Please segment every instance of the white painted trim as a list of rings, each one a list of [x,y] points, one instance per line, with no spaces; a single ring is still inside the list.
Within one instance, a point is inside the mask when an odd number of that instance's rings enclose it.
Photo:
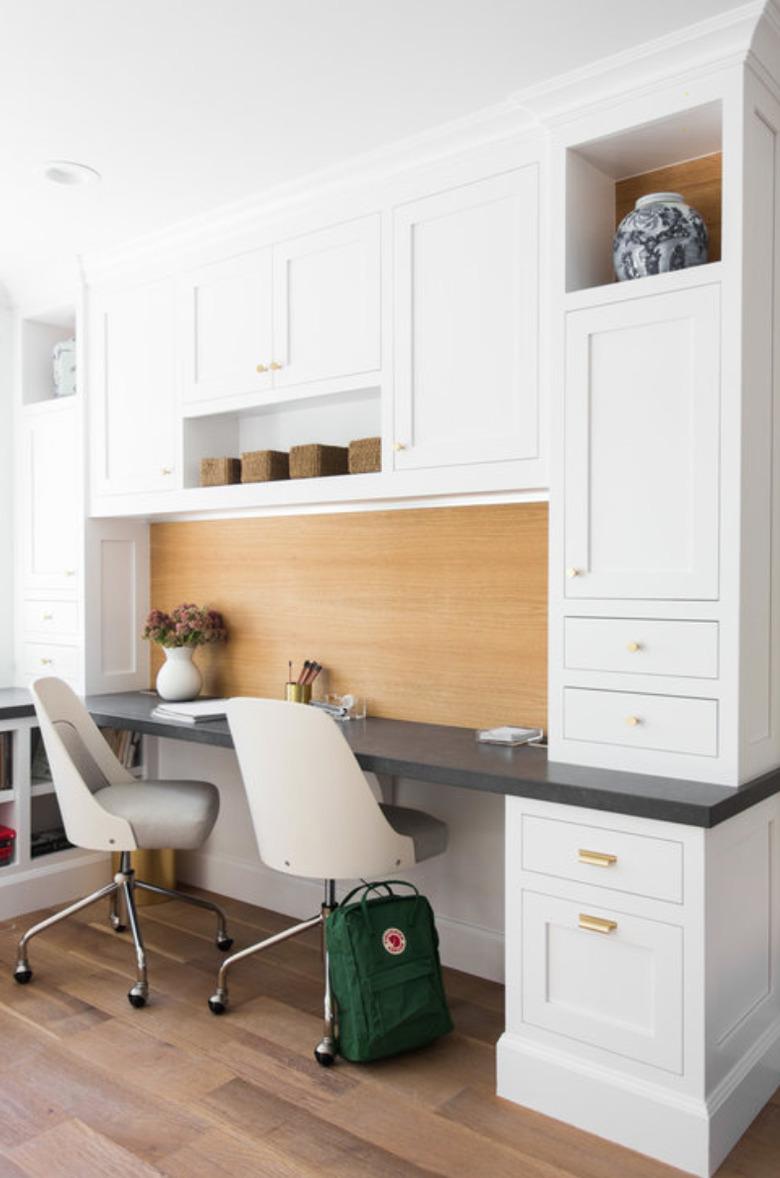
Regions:
[[[532,1044],[505,1031],[497,1044],[497,1095],[705,1178],[711,1173],[708,1162],[709,1144],[708,1119],[704,1102],[622,1073],[612,1071],[550,1047]]]
[[[50,864],[42,864],[40,859],[34,860],[30,869],[2,877],[0,892],[0,920],[8,920],[52,905],[61,906],[75,899],[93,892],[110,881],[111,874],[108,856],[99,852],[86,852],[74,857],[67,851],[69,858]]]
[[[258,860],[253,862],[205,851],[181,852],[176,856],[179,881],[275,911],[296,919],[305,918],[318,912],[322,896],[321,885],[316,882],[271,871]],[[444,965],[501,983],[504,977],[504,937],[500,931],[436,914],[436,921],[440,939],[440,954]],[[349,885],[339,887],[339,895],[346,894]]]

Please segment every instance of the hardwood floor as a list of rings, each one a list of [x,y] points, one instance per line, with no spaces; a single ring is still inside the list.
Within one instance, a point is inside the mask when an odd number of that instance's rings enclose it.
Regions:
[[[173,901],[141,910],[153,988],[148,1008],[136,1012],[125,996],[133,977],[129,940],[110,931],[102,904],[44,934],[31,945],[32,984],[21,988],[10,979],[17,936],[30,917],[0,925],[0,1032],[4,1046],[0,1068],[0,1177],[71,1178],[199,1178],[221,1173],[232,1178],[314,1178],[409,1178],[426,1175],[506,1178],[671,1178],[679,1172],[494,1097],[494,1043],[502,1028],[503,992],[497,985],[448,969],[445,976],[457,1032],[422,1052],[371,1065],[319,1068],[311,1054],[320,1033],[321,982],[317,932],[237,966],[231,977],[231,1012],[217,1019],[205,1008],[219,964],[209,915]],[[777,1178],[780,1173],[780,1091],[756,1120],[719,1172],[719,1178]],[[237,945],[248,944],[290,922],[275,913],[235,901],[225,901]]]

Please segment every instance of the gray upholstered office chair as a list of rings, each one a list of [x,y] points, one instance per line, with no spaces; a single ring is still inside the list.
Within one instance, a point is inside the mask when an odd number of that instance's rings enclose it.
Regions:
[[[110,923],[118,933],[126,930],[119,917],[118,901],[121,893],[136,953],[137,977],[127,996],[134,1008],[144,1006],[148,995],[147,965],[134,894],[137,887],[214,911],[217,918],[216,946],[225,952],[232,946],[223,911],[210,901],[135,879],[129,853],[138,849],[198,849],[209,835],[219,812],[219,793],[213,784],[195,781],[137,781],[118,761],[80,700],[68,686],[57,678],[42,678],[33,683],[31,691],[67,837],[72,844],[87,849],[120,853],[120,866],[111,883],[28,929],[19,941],[15,980],[24,985],[32,976],[27,950],[28,942],[45,929],[103,898],[111,898]]]
[[[261,860],[268,866],[283,873],[324,880],[324,895],[319,914],[226,958],[219,971],[216,991],[208,1003],[213,1013],[222,1014],[228,1006],[227,974],[231,967],[244,958],[323,923],[335,904],[335,880],[392,875],[445,851],[447,844],[447,824],[422,811],[377,802],[338,724],[324,712],[299,704],[239,697],[228,702],[227,715],[245,786]],[[314,1051],[318,1062],[327,1067],[335,1058],[334,1014],[328,960],[323,938],[324,973],[324,1036]]]

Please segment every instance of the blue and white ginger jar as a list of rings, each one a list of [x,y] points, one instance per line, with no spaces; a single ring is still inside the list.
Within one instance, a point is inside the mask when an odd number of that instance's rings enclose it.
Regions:
[[[624,217],[618,228],[613,241],[613,259],[615,272],[620,281],[701,265],[708,261],[708,233],[704,220],[698,212],[686,203],[680,194],[667,192],[644,195],[636,201],[635,208]]]

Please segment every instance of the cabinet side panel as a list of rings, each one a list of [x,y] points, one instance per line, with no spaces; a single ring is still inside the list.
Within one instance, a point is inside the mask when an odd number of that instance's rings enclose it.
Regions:
[[[777,231],[778,155],[777,131],[780,121],[776,104],[755,84],[749,84],[745,109],[745,208],[742,391],[742,453],[743,475],[742,501],[741,632],[741,719],[743,756],[742,775],[743,780],[780,761],[780,734],[775,713],[780,674],[780,660],[772,648],[780,618],[780,600],[774,566],[780,546],[777,533],[780,516],[776,470],[778,447],[778,385],[775,357],[777,302]]]

